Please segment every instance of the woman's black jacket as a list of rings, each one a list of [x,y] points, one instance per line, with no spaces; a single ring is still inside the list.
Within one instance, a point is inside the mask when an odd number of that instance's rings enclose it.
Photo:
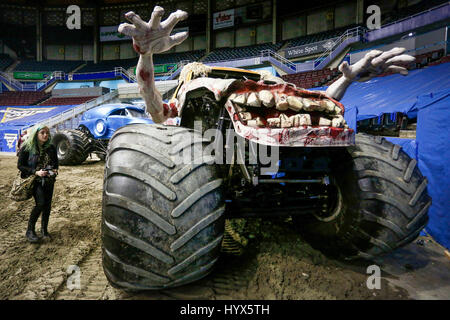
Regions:
[[[37,168],[40,159],[39,154],[33,155],[29,155],[31,154],[22,147],[19,152],[18,159],[18,163],[17,167],[21,172],[21,178],[25,178],[31,175],[35,174],[35,172],[44,168]],[[55,145],[51,145],[44,151],[48,154],[50,161],[49,166],[52,166],[53,169],[58,169],[58,160]]]

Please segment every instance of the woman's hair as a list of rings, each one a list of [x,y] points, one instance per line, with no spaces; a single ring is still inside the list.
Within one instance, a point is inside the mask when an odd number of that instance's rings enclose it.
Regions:
[[[49,132],[49,137],[47,141],[42,145],[42,150],[46,150],[51,144],[51,137],[49,128],[45,125],[39,125],[34,127],[33,127],[29,136],[27,140],[23,142],[22,147],[25,151],[27,151],[31,154],[38,154],[40,153],[38,140],[38,132],[43,129],[47,129]]]

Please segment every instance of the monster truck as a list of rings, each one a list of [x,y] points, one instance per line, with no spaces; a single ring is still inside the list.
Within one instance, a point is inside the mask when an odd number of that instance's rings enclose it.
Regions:
[[[109,140],[116,130],[126,125],[136,123],[141,123],[150,124],[154,123],[146,114],[142,108],[131,104],[123,104],[117,103],[115,104],[107,104],[96,107],[87,111],[83,114],[78,128],[74,130],[63,130],[56,133],[53,138],[53,142],[57,149],[58,158],[60,163],[64,165],[78,165],[85,161],[90,153],[95,153],[101,160],[105,160],[106,151]]]
[[[395,48],[387,52],[371,51],[362,60],[351,66],[344,62],[339,69],[344,75],[324,92],[303,90],[276,77],[240,69],[210,67],[195,63],[185,66],[180,74],[179,83],[169,104],[163,102],[154,85],[152,54],[167,50],[187,38],[185,33],[170,36],[171,29],[178,21],[186,18],[186,14],[179,11],[172,13],[166,21],[160,22],[163,10],[155,6],[150,22],[144,23],[133,11],[125,15],[133,24],[122,24],[118,30],[133,37],[134,49],[141,54],[137,69],[138,81],[147,109],[158,124],[173,116],[181,117],[180,126],[133,124],[120,129],[113,136],[108,147],[108,160],[105,168],[102,217],[103,270],[113,286],[129,290],[148,290],[175,287],[195,281],[210,273],[219,257],[225,218],[250,217],[291,216],[301,235],[314,246],[333,256],[345,259],[369,259],[389,252],[414,240],[427,223],[427,211],[431,202],[426,190],[427,180],[418,170],[416,160],[410,158],[400,147],[380,137],[357,134],[344,122],[344,107],[339,101],[349,84],[356,79],[365,80],[387,69],[406,74],[405,69],[394,64],[411,60],[410,56],[402,55],[403,49]],[[265,147],[270,149],[269,162],[263,151]],[[232,143],[236,139],[242,143]]]

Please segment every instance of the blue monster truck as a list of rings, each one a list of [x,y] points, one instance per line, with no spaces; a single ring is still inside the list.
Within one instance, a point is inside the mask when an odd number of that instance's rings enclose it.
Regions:
[[[110,139],[116,130],[129,124],[141,123],[150,124],[154,123],[147,115],[143,108],[130,104],[114,103],[116,104],[107,104],[91,109],[83,114],[78,129],[58,131],[53,138],[53,142],[56,147],[58,157],[60,164],[67,165],[78,165],[85,161],[89,154],[93,153],[97,155],[101,160],[105,160],[107,146]]]

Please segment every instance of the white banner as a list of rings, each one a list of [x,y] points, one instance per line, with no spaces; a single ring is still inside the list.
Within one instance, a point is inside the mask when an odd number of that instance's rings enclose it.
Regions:
[[[118,26],[103,26],[101,27],[100,28],[100,40],[101,42],[112,41],[116,41],[131,40],[131,37],[125,35],[118,32]]]
[[[231,9],[225,11],[217,12],[213,14],[213,28],[214,30],[228,27],[232,27],[234,24],[235,9]]]

